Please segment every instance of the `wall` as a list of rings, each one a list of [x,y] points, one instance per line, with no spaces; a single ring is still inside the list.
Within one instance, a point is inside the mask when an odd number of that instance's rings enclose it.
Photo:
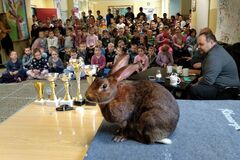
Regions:
[[[189,11],[191,8],[191,0],[181,0],[181,12],[180,12],[184,17],[188,17],[189,13]]]
[[[216,32],[217,18],[217,2],[218,4],[217,0],[210,0],[209,15],[209,23],[208,21],[209,25],[209,29],[210,27],[214,33]]]
[[[93,12],[95,17],[96,15],[96,11],[99,10],[101,11],[101,15],[103,15],[105,17],[107,13],[108,6],[114,6],[129,5],[133,5],[133,11],[135,15],[136,16],[139,11],[139,7],[154,8],[154,13],[156,13],[159,15],[157,16],[162,16],[162,0],[148,0],[136,1],[132,0],[124,1],[124,4],[122,0],[116,0],[112,1],[104,0],[99,1],[101,0],[96,1],[97,0],[93,1],[89,1],[89,10],[90,8]]]
[[[176,0],[170,0],[170,16],[173,15],[177,15],[175,14],[181,11],[181,3],[180,2],[182,1]]]
[[[13,42],[14,46],[14,50],[17,51],[18,55],[21,57],[24,49],[27,45],[28,47],[29,41],[30,40],[23,40],[21,41],[17,41]],[[31,16],[30,1],[31,0],[27,0],[25,1],[26,5],[26,10],[27,14],[28,26],[31,26],[29,25],[31,22],[31,18],[32,20]],[[2,1],[0,4],[0,13],[4,12],[2,4]]]
[[[217,22],[216,33],[216,37],[218,40],[223,42],[232,44],[240,41],[240,7],[239,9],[240,1],[238,0],[218,0],[217,7],[217,18],[218,16]]]
[[[52,0],[30,0],[31,6],[33,6],[37,8],[54,8],[54,1]]]
[[[192,16],[191,27],[196,29],[196,30],[198,34],[201,29],[209,26],[208,22],[209,12],[209,0],[197,0],[196,3],[196,11],[192,12]]]

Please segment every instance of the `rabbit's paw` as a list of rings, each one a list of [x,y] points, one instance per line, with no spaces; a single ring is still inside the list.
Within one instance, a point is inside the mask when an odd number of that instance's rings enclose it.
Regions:
[[[172,143],[171,139],[167,138],[163,138],[165,139],[157,140],[156,143],[168,144],[172,144]]]
[[[122,142],[127,140],[127,138],[121,135],[117,135],[113,137],[113,141],[116,142]]]

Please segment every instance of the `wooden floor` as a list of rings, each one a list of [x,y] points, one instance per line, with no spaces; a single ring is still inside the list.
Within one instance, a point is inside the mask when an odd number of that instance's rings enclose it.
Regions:
[[[102,121],[103,118],[98,107],[84,106],[84,110],[59,112],[56,112],[54,107],[43,106],[32,103],[21,110],[2,123],[0,125],[0,160],[70,160],[78,160],[83,159],[85,155],[90,143]]]

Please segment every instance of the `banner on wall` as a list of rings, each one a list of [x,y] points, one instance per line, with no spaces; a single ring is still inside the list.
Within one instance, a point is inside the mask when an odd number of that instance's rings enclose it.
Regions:
[[[52,18],[50,17],[56,16],[57,18],[57,10],[54,8],[36,8],[36,14],[39,20],[45,22],[47,17]]]
[[[25,0],[2,0],[4,12],[7,14],[7,19],[9,24],[11,28],[10,36],[13,41],[15,41],[24,40],[29,38],[29,33],[28,29],[27,20],[26,9]]]
[[[143,12],[145,13],[148,20],[152,20],[153,19],[154,9],[155,8],[143,8]]]

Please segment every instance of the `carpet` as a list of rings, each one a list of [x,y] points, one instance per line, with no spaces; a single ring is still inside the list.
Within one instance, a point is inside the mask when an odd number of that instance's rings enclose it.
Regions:
[[[91,144],[87,154],[84,160],[126,160],[181,160],[240,160],[240,101],[201,101],[177,100],[180,108],[180,119],[177,128],[171,138],[173,143],[171,145],[157,144],[146,145],[130,140],[120,143],[115,143],[111,140],[116,128],[116,126],[104,121],[103,122]]]

